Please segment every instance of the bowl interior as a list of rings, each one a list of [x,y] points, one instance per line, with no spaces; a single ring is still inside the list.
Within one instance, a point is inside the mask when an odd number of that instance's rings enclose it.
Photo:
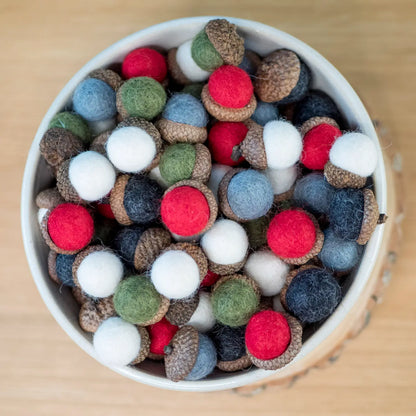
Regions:
[[[79,82],[92,70],[121,61],[128,52],[137,47],[153,45],[167,49],[174,47],[191,38],[213,17],[195,17],[171,21],[153,26],[131,35],[116,43],[102,52],[85,65],[68,83],[54,101],[41,123],[30,150],[25,170],[22,189],[21,212],[22,229],[25,248],[31,272],[43,299],[54,317],[71,338],[90,355],[98,360],[91,343],[92,337],[81,329],[78,324],[78,306],[67,288],[60,288],[49,278],[47,270],[47,257],[48,249],[42,239],[37,219],[37,209],[34,202],[37,193],[52,184],[52,178],[38,150],[40,141],[52,117],[70,104],[73,91]],[[351,129],[358,129],[372,138],[378,147],[379,163],[373,177],[376,196],[381,212],[385,212],[386,204],[386,180],[381,149],[371,120],[362,103],[352,88],[337,70],[317,52],[302,42],[287,34],[271,27],[253,21],[231,18],[226,18],[238,26],[240,32],[246,40],[246,48],[254,50],[261,55],[265,55],[278,48],[293,49],[307,64],[313,72],[313,87],[324,90],[333,98]],[[249,384],[271,375],[270,371],[252,369],[233,374],[215,373],[201,381],[183,381],[176,384],[165,378],[164,370],[162,364],[146,360],[139,368],[121,367],[110,367],[115,371],[134,380],[158,387],[177,390],[198,391],[207,391],[227,389]],[[370,275],[376,260],[383,234],[383,227],[377,227],[365,250],[360,266],[345,284],[346,294],[334,314],[321,325],[319,329],[308,337],[294,363],[312,352],[339,324],[346,316],[357,300]]]

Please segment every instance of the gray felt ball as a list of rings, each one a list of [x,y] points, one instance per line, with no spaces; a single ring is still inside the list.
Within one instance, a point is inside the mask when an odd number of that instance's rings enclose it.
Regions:
[[[289,95],[278,102],[279,105],[285,105],[299,101],[304,98],[308,91],[310,85],[311,79],[311,73],[308,67],[302,61],[300,65],[300,70],[298,82]]]
[[[71,287],[75,287],[75,284],[73,280],[72,268],[76,255],[68,255],[58,254],[56,258],[56,274],[58,278],[63,285]]]
[[[263,102],[258,100],[257,102],[257,106],[255,111],[251,117],[255,122],[262,126],[264,126],[267,122],[278,119],[279,113],[277,108],[275,104]]]
[[[193,381],[199,380],[210,374],[214,369],[216,365],[217,361],[217,356],[215,347],[211,339],[206,335],[199,333],[199,338],[198,353],[196,361],[191,371],[184,380]]]
[[[114,249],[116,250],[120,257],[128,266],[133,267],[134,265],[134,257],[136,248],[139,240],[146,229],[144,226],[137,225],[133,225],[128,227],[123,227],[117,234],[114,239],[113,244]]]

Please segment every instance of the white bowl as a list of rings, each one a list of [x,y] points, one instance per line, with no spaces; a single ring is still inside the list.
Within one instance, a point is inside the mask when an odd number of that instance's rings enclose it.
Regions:
[[[38,192],[48,187],[52,179],[39,152],[39,143],[52,117],[65,107],[77,85],[94,69],[107,66],[115,62],[120,62],[127,53],[137,47],[149,45],[158,45],[166,49],[174,47],[191,38],[204,27],[207,21],[215,17],[210,16],[178,19],[159,24],[140,31],[121,40],[100,53],[75,74],[55,99],[41,123],[35,137],[28,156],[23,179],[21,202],[21,218],[23,237],[26,254],[33,277],[43,300],[56,320],[71,338],[85,351],[99,362],[92,345],[92,337],[78,326],[78,306],[68,290],[59,291],[57,285],[48,277],[47,262],[48,249],[41,236],[37,219],[37,208],[34,201]],[[350,85],[338,71],[329,62],[313,49],[290,35],[269,26],[254,21],[232,18],[226,18],[238,26],[239,30],[246,40],[246,47],[264,55],[282,47],[293,50],[306,62],[313,74],[313,87],[323,90],[333,98],[351,128],[360,130],[372,138],[377,146],[379,158],[379,162],[373,177],[376,196],[381,212],[385,212],[387,196],[386,180],[381,149],[371,119],[359,98]],[[250,384],[270,376],[273,372],[257,369],[230,374],[218,372],[201,381],[192,381],[172,382],[165,377],[162,363],[144,362],[140,369],[129,367],[109,367],[114,371],[133,380],[161,388],[186,391],[211,391],[228,389]],[[349,282],[350,286],[340,305],[329,319],[312,335],[307,339],[297,357],[287,367],[310,354],[337,328],[357,302],[374,266],[383,236],[383,227],[377,227],[367,246],[358,271]]]

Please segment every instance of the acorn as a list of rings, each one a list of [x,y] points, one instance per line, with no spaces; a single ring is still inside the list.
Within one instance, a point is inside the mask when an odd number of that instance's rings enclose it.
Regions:
[[[172,325],[182,326],[186,325],[191,318],[193,314],[197,308],[199,303],[199,295],[198,293],[190,298],[184,299],[180,299],[172,301],[168,310],[165,317]]]
[[[106,298],[102,298],[98,300],[89,299],[85,302],[83,302],[79,312],[79,322],[80,326],[84,331],[94,333],[98,328],[101,323],[106,319],[110,317],[117,316],[114,307],[113,301],[113,297],[111,296]]]

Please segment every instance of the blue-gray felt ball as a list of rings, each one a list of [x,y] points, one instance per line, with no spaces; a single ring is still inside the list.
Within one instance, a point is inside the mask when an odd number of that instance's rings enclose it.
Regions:
[[[56,270],[56,274],[58,278],[63,285],[71,287],[75,287],[75,284],[73,280],[72,268],[76,255],[68,255],[58,254],[56,257],[56,264],[55,266]]]
[[[242,62],[237,66],[242,69],[246,72],[251,76],[255,76],[258,66],[260,59],[253,51],[249,50],[246,49]]]
[[[246,354],[245,339],[245,332],[246,326],[232,327],[217,323],[209,334],[214,343],[217,352],[218,360],[223,361],[233,361],[242,357]]]
[[[199,334],[198,355],[194,366],[191,371],[184,380],[193,381],[199,380],[210,374],[214,369],[216,365],[217,361],[217,356],[215,347],[212,341],[208,336],[203,334]]]
[[[108,84],[101,80],[93,78],[88,78],[80,83],[75,90],[73,97],[73,108],[75,112],[88,121],[97,121],[106,120],[114,117],[117,113],[116,102],[116,93]]]
[[[163,118],[174,122],[186,124],[198,127],[205,127],[208,122],[208,116],[202,102],[190,94],[178,93],[172,96],[168,101],[163,112]]]
[[[227,196],[228,202],[235,215],[244,220],[252,220],[264,216],[270,209],[273,203],[274,195],[272,186],[266,176],[255,170],[250,169],[238,173],[234,175],[228,185]]]
[[[311,79],[311,73],[309,69],[305,63],[301,62],[300,67],[299,79],[296,85],[293,89],[288,96],[276,103],[279,105],[285,105],[293,103],[299,101],[305,97],[308,91],[310,85]]]
[[[293,279],[289,285],[286,294],[286,303],[289,310],[303,323],[311,323],[318,322],[328,317],[335,309],[341,300],[341,288],[336,279],[325,269],[314,268],[299,272]]]
[[[136,248],[139,240],[146,229],[144,226],[136,225],[131,226],[122,228],[117,234],[114,239],[113,244],[114,248],[126,265],[133,267],[134,265],[134,257]]]
[[[345,272],[349,271],[355,267],[359,261],[363,249],[364,248],[354,241],[344,240],[336,235],[331,227],[330,227],[324,231],[324,243],[321,251],[318,256],[324,266],[329,269],[335,272]]]
[[[330,224],[337,236],[343,239],[355,241],[359,236],[362,224],[364,212],[364,198],[363,193],[360,189],[344,188],[336,191],[330,205],[329,214],[329,218]]]
[[[251,117],[254,121],[262,126],[264,126],[267,122],[278,119],[279,113],[277,108],[275,104],[271,103],[261,102],[263,101],[257,101],[257,106],[255,111]]]
[[[303,177],[296,183],[293,196],[294,201],[296,205],[305,209],[315,214],[328,214],[330,205],[336,189],[327,182],[323,174],[314,172]]]

